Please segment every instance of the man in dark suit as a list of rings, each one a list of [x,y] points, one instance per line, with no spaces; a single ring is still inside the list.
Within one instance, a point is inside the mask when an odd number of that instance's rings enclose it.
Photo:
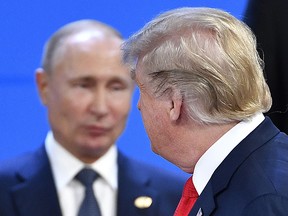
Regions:
[[[109,26],[93,20],[82,20],[68,24],[57,31],[48,41],[45,47],[43,58],[43,67],[36,70],[36,79],[39,92],[42,102],[47,108],[51,130],[48,134],[44,145],[34,152],[1,163],[0,170],[0,216],[71,216],[82,215],[89,216],[87,212],[90,208],[94,208],[91,215],[99,211],[102,216],[172,215],[180,198],[183,185],[181,179],[152,167],[129,158],[122,154],[114,144],[124,129],[129,110],[134,84],[130,77],[128,68],[122,63],[120,46],[122,42],[122,38],[118,32]],[[91,177],[90,183],[84,182]]]
[[[225,11],[209,8],[179,8],[162,14],[158,16],[125,42],[123,46],[125,62],[131,65],[132,75],[140,89],[140,95],[138,106],[154,152],[155,152],[187,172],[193,174],[187,181],[184,188],[183,195],[175,212],[174,216],[216,215],[221,216],[258,216],[269,215],[286,216],[288,212],[288,136],[284,133],[280,132],[268,117],[262,115],[270,109],[272,102],[270,92],[263,75],[262,62],[257,53],[255,37],[248,26]]]

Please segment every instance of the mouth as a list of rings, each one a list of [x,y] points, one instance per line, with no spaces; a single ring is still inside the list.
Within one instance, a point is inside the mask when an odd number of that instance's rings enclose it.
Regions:
[[[95,136],[99,136],[107,134],[110,130],[109,128],[105,127],[98,126],[88,125],[90,126],[86,126],[85,129],[88,133],[90,135]]]

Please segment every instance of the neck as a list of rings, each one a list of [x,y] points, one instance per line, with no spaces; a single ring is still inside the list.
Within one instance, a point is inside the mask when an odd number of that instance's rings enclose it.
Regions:
[[[196,123],[187,125],[187,127],[183,128],[181,132],[178,132],[180,136],[176,136],[181,138],[179,146],[180,145],[182,149],[181,156],[178,156],[178,160],[175,164],[179,167],[184,171],[188,173],[193,173],[195,165],[202,155],[219,139],[227,132],[239,122],[230,122],[232,123],[218,124],[203,125]]]

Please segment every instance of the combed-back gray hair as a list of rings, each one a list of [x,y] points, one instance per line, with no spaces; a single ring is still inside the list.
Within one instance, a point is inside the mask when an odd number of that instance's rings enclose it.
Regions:
[[[53,65],[55,60],[57,51],[59,50],[69,37],[77,34],[82,32],[91,31],[100,31],[104,34],[108,36],[113,36],[118,37],[122,39],[121,35],[117,30],[110,26],[101,22],[94,20],[84,19],[86,20],[81,20],[70,23],[66,25],[65,25],[55,32],[48,40],[45,45],[43,54],[42,59],[42,66],[45,71],[50,73],[52,70]]]
[[[228,13],[221,10],[209,8],[179,8],[161,14],[142,28],[139,32],[130,37],[123,45],[124,55],[124,61],[132,66],[132,77],[135,77],[135,69],[137,61],[141,59],[144,69],[140,71],[149,79],[149,89],[158,97],[169,94],[171,89],[179,91],[183,99],[184,109],[184,115],[201,123],[219,123],[236,121],[246,119],[259,112],[266,112],[270,109],[272,102],[270,92],[263,75],[262,62],[257,52],[255,36],[245,24]]]

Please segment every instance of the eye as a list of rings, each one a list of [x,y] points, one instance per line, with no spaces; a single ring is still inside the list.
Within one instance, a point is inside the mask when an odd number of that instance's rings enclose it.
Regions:
[[[83,88],[91,88],[95,86],[95,81],[91,79],[81,79],[79,80],[75,80],[72,84],[74,85],[72,86]]]
[[[113,91],[120,91],[128,89],[129,84],[128,83],[127,81],[119,79],[113,79],[115,80],[111,80],[108,84],[109,89],[111,89]]]
[[[91,85],[90,84],[85,82],[80,82],[76,84],[78,87],[87,88]]]
[[[126,86],[123,84],[119,83],[115,83],[111,85],[110,88],[115,91],[117,91],[121,90],[126,89]]]

